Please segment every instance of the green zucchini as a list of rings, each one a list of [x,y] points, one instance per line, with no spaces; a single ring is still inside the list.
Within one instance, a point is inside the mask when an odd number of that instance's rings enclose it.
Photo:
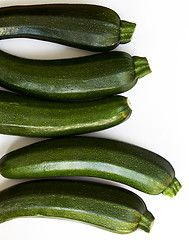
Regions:
[[[0,51],[0,85],[8,89],[25,94],[46,99],[57,100],[67,100],[88,99],[102,97],[119,93],[124,92],[132,88],[136,84],[137,80],[150,72],[150,69],[146,58],[140,57],[131,57],[128,53],[122,52],[112,52],[97,54],[90,56],[70,59],[52,60],[33,60],[16,57]]]
[[[106,98],[86,101],[75,101],[59,102],[43,100],[29,97],[9,92],[0,91],[0,133],[4,134],[37,137],[54,137],[79,134],[101,130],[112,127],[128,119],[131,114],[131,108],[130,110],[128,99],[121,96],[111,96]]]
[[[0,9],[0,39],[15,38],[23,37],[26,38],[32,38],[54,42],[65,45],[92,51],[108,51],[113,49],[121,43],[122,44],[130,42],[136,25],[137,24],[121,20],[120,20],[119,16],[112,10],[108,8],[96,5],[84,4],[47,4],[43,5],[19,6],[4,7]]]
[[[69,137],[67,138],[46,140],[18,149],[7,154],[0,159],[0,173],[7,178],[19,179],[26,178],[73,176],[82,176],[102,178],[123,183],[149,194],[158,194],[162,193],[171,197],[175,196],[181,187],[180,183],[175,177],[175,171],[169,162],[155,153],[143,148],[131,144],[118,141],[100,138],[88,137]]]
[[[149,232],[154,220],[153,216],[147,209],[145,204],[142,199],[135,194],[125,189],[118,187],[100,183],[82,181],[66,180],[39,180],[37,181],[32,181],[19,184],[13,186],[0,192],[0,223],[20,217],[26,217],[30,216],[39,217],[49,217],[78,220],[87,223],[91,224],[97,227],[117,233],[124,234],[132,232],[139,229]]]

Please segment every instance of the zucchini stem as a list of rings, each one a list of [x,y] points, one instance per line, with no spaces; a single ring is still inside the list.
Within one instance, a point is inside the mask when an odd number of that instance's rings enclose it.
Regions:
[[[137,79],[141,78],[150,73],[151,73],[151,70],[147,59],[144,57],[133,56],[132,58],[134,63],[135,71],[135,79]]]
[[[177,195],[177,194],[182,187],[182,186],[179,181],[175,178],[174,178],[171,184],[162,192],[163,194],[168,196],[172,198]]]
[[[128,21],[121,20],[120,23],[120,43],[123,44],[130,42],[132,38],[133,34],[135,30],[136,24],[131,22],[126,22]]]
[[[142,230],[148,233],[150,232],[152,225],[153,227],[154,219],[155,219],[153,215],[148,211],[145,212],[145,213],[141,215],[141,219],[138,225],[138,229]]]

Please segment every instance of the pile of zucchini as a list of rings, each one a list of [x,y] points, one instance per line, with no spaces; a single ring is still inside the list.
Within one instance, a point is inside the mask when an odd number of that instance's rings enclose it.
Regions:
[[[175,176],[175,172],[171,164],[167,160],[155,153],[135,145],[108,139],[73,135],[97,131],[112,127],[122,122],[130,117],[132,111],[128,99],[117,94],[125,92],[133,88],[139,79],[151,72],[148,62],[145,57],[132,56],[128,53],[117,51],[110,51],[120,44],[128,43],[131,39],[136,25],[130,22],[120,20],[119,16],[110,9],[96,5],[78,4],[48,4],[46,5],[5,7],[0,9],[0,35],[0,39],[23,37],[45,40],[91,51],[103,52],[84,57],[56,60],[34,60],[17,57],[0,51],[0,86],[12,91],[0,91],[0,133],[21,136],[54,138],[35,143],[8,153],[0,159],[0,174],[6,178],[19,179],[33,178],[35,180],[14,185],[0,192],[0,223],[19,217],[32,216],[41,216],[73,219],[92,224],[98,227],[117,233],[129,233],[139,229],[149,232],[151,228],[154,218],[140,197],[124,188],[97,181],[91,181],[90,177],[104,179],[128,185],[145,193],[156,195],[161,193],[171,197],[175,196],[182,186]],[[52,177],[66,177],[64,176],[78,177],[82,176],[89,177],[87,181],[70,179],[56,179]],[[35,178],[46,178],[40,181]]]

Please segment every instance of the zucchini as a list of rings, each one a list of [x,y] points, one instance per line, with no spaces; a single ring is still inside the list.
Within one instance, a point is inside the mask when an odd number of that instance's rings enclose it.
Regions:
[[[67,138],[46,140],[18,149],[7,154],[0,159],[0,173],[7,178],[19,179],[26,178],[73,176],[82,176],[102,178],[123,183],[149,194],[158,194],[162,193],[171,197],[175,196],[181,187],[180,183],[175,177],[175,171],[169,162],[155,153],[141,147],[127,143],[113,140],[91,137],[69,137]]]
[[[0,91],[0,133],[4,134],[37,137],[53,137],[78,134],[96,131],[112,127],[120,123],[129,118],[131,111],[128,100],[127,98],[120,96],[111,96],[106,98],[86,101],[75,101],[59,102],[43,100],[29,97],[9,92]]]
[[[52,60],[33,60],[16,57],[0,51],[0,85],[10,90],[41,98],[55,100],[67,100],[88,99],[102,97],[119,93],[124,92],[132,88],[136,84],[137,80],[150,72],[150,69],[146,58],[142,57],[131,57],[128,53],[122,52],[112,52],[97,54],[90,56],[70,59]]]
[[[32,38],[54,42],[65,45],[92,51],[108,51],[114,49],[120,44],[128,43],[131,40],[136,24],[126,21],[120,20],[119,16],[112,10],[108,8],[96,5],[84,4],[46,4],[44,5],[18,6],[5,7],[0,9],[0,39],[17,38],[21,37],[28,38]]]
[[[139,229],[149,232],[154,220],[153,216],[147,209],[143,200],[133,193],[125,189],[100,183],[68,180],[40,180],[36,181],[32,181],[19,184],[13,186],[0,192],[0,223],[20,217],[47,217],[72,219],[77,220],[117,233],[123,234],[132,232]]]

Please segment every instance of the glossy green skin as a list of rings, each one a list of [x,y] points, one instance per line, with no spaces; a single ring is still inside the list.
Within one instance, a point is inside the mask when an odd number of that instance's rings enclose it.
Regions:
[[[119,93],[124,92],[132,88],[136,84],[137,80],[135,77],[135,68],[132,57],[128,54],[124,52],[110,52],[84,57],[70,59],[56,60],[33,60],[16,57],[0,51],[0,85],[10,90],[37,97],[46,99],[59,100],[88,99],[102,97]]]
[[[101,99],[86,101],[81,101],[59,102],[42,100],[28,97],[4,91],[0,91],[0,133],[4,134],[37,137],[52,137],[78,134],[96,131],[112,127],[122,122],[130,116],[131,112],[126,98],[121,96],[113,96]]]
[[[149,194],[159,194],[171,184],[175,176],[174,170],[170,163],[160,156],[148,150],[137,146],[122,142],[100,138],[86,137],[68,137],[70,138],[54,139],[40,142],[18,149],[7,154],[0,160],[0,171],[3,176],[9,178],[25,178],[48,177],[73,176],[82,176],[102,178],[123,183]]]
[[[120,42],[120,18],[115,12],[110,9],[100,6],[81,4],[48,4],[44,5],[22,6],[14,6],[2,8],[0,10],[0,39],[14,38],[23,37],[32,38],[54,42],[70,46],[93,51],[107,51],[115,48]]]
[[[93,182],[89,182],[68,180],[42,180],[38,181],[34,181],[22,183],[11,187],[0,192],[0,221],[1,223],[15,218],[28,216],[64,218],[77,220],[94,225],[101,228],[117,233],[129,233],[135,231],[138,227],[139,223],[141,220],[142,215],[148,212],[144,202],[135,194],[125,189],[118,187]],[[153,221],[153,217],[151,214],[151,218]]]

